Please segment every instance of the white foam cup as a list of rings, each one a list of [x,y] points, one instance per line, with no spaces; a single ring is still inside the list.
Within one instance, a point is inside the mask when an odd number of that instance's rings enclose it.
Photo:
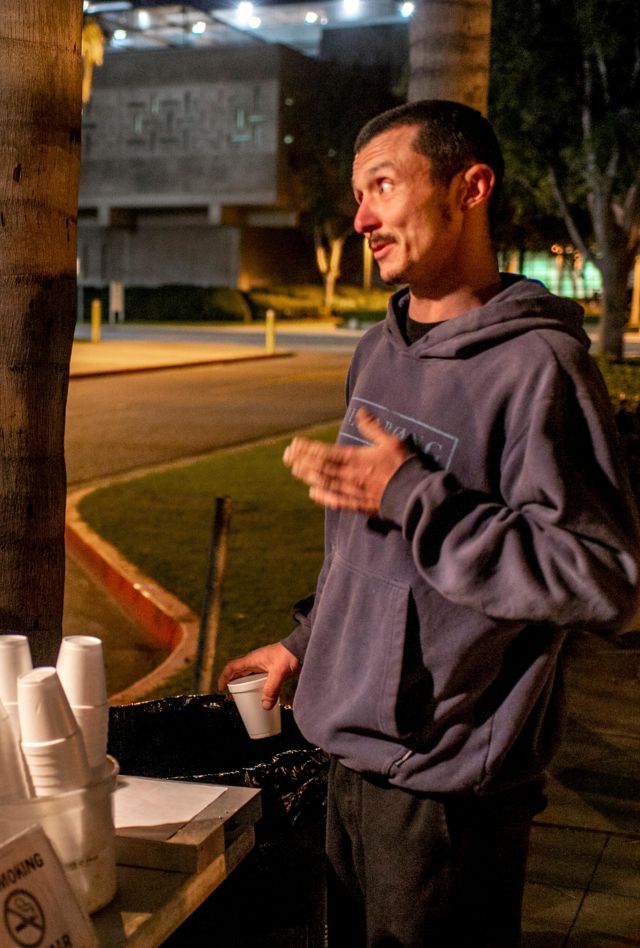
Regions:
[[[261,672],[230,681],[227,686],[235,702],[245,727],[250,738],[257,739],[279,734],[281,730],[281,721],[279,699],[271,710],[265,710],[262,706],[262,696],[264,685],[267,679],[267,673]]]
[[[112,901],[116,891],[115,834],[112,809],[112,798],[118,772],[117,761],[108,757],[104,776],[85,787],[46,797],[4,804],[0,808],[0,838],[5,839],[36,823],[40,824],[54,847],[76,896],[90,914]]]
[[[89,766],[93,777],[101,777],[106,761],[108,737],[109,707],[107,703],[96,707],[88,707],[76,706],[72,708],[75,717],[78,723],[83,738]]]
[[[33,743],[52,742],[74,734],[79,729],[76,720],[56,671],[53,667],[41,666],[19,676],[17,686],[21,733],[23,742]]]
[[[45,796],[84,786],[89,783],[90,775],[86,752],[79,726],[54,668],[44,666],[18,676],[18,702],[23,753],[36,796]]]
[[[20,746],[16,738],[8,712],[0,701],[0,805],[6,801],[26,799],[32,795],[31,788]]]
[[[0,635],[0,699],[9,714],[16,738],[20,739],[17,697],[17,680],[18,676],[32,669],[32,660],[27,636],[20,634],[8,633]]]
[[[63,637],[56,664],[57,672],[71,706],[93,707],[102,706],[107,703],[107,693],[102,641],[97,637],[85,635]]]
[[[73,735],[56,741],[38,744],[22,742],[22,749],[35,796],[47,796],[79,788],[90,783],[91,774],[81,733],[78,729]]]

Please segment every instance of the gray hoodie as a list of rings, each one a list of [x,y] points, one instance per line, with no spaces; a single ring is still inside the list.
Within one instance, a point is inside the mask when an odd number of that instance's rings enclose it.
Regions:
[[[640,546],[636,514],[618,452],[607,392],[589,354],[578,305],[551,295],[539,282],[503,276],[503,290],[483,306],[439,324],[410,347],[403,338],[396,314],[409,303],[406,290],[392,296],[386,319],[365,334],[354,355],[347,383],[348,404],[338,441],[344,444],[366,444],[353,419],[359,406],[366,406],[386,428],[411,444],[416,454],[397,471],[385,490],[378,518],[350,512],[326,512],[326,556],[314,597],[298,605],[298,628],[283,642],[303,663],[294,703],[294,715],[304,735],[356,771],[385,775],[391,784],[425,792],[492,792],[540,774],[552,755],[561,734],[562,684],[558,656],[565,634],[573,626],[615,631],[636,608]]]

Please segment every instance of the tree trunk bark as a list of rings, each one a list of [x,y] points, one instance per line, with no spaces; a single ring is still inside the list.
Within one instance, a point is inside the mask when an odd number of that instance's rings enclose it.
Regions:
[[[408,101],[426,98],[448,99],[464,103],[486,114],[488,95],[491,16],[491,0],[416,0],[416,8],[411,20],[409,33],[410,49],[410,73]]]
[[[626,259],[615,259],[603,261],[601,268],[603,288],[599,338],[599,348],[601,353],[611,359],[619,360],[623,358],[624,348],[624,331],[628,318],[629,313],[627,288],[629,269]]]
[[[330,251],[328,255],[328,266],[325,275],[325,284],[324,301],[322,311],[322,315],[327,318],[331,317],[335,292],[335,287],[340,274],[340,269],[342,254],[344,243],[344,238],[333,238],[330,242]]]
[[[1,0],[0,15],[0,219],[0,632],[18,631],[28,635],[35,664],[53,664],[61,637],[64,584],[64,525],[66,482],[63,442],[70,355],[75,319],[76,229],[80,150],[81,102],[81,39],[82,5],[76,0]]]
[[[627,284],[634,257],[627,232],[622,228],[615,215],[608,181],[595,177],[589,182],[589,207],[598,253],[598,265],[602,279],[602,307],[599,337],[599,351],[609,358],[619,360],[624,356],[624,331],[628,318]]]

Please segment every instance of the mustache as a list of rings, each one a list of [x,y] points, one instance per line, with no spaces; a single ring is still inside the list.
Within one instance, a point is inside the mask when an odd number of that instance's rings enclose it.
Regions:
[[[396,242],[395,237],[390,234],[377,233],[369,236],[367,240],[370,249],[373,251],[379,246]]]

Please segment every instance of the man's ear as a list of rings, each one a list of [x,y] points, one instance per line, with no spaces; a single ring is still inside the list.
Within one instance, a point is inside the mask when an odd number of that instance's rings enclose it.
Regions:
[[[469,210],[487,202],[492,194],[496,180],[494,172],[488,165],[478,163],[467,168],[462,177],[462,198],[461,205],[463,210]]]

